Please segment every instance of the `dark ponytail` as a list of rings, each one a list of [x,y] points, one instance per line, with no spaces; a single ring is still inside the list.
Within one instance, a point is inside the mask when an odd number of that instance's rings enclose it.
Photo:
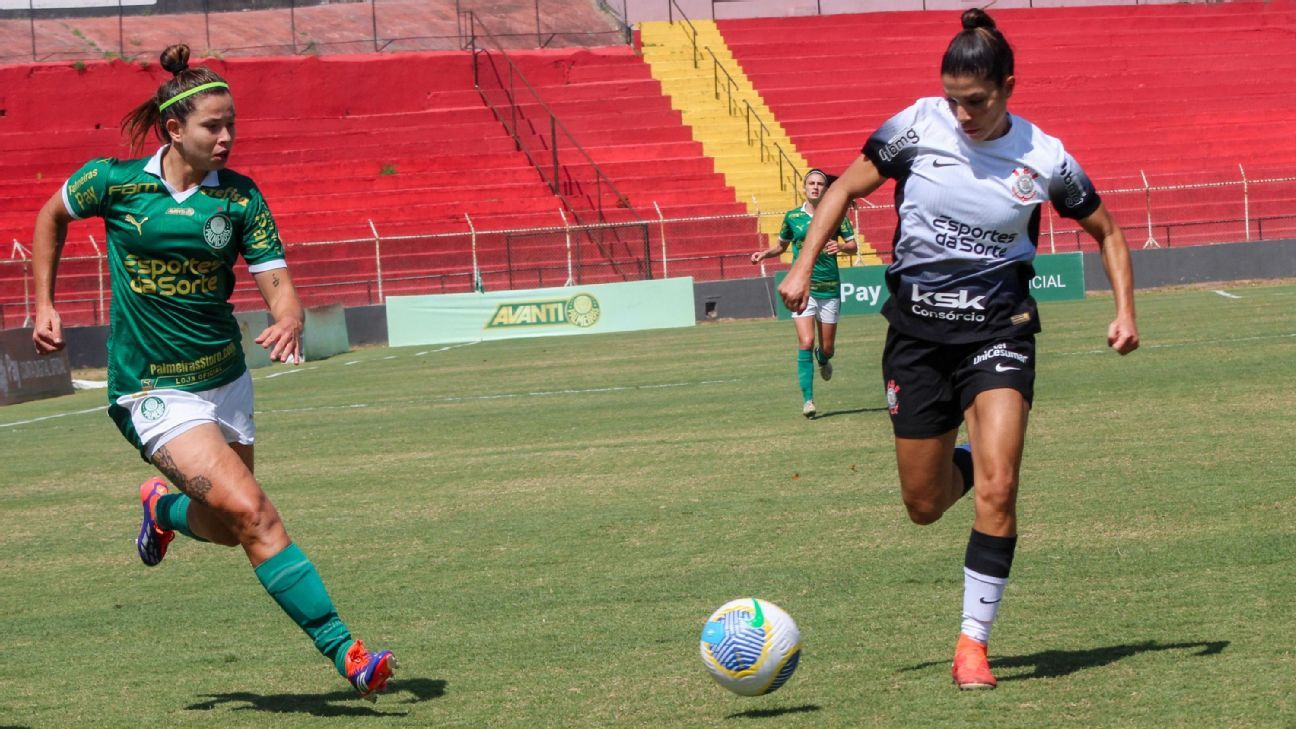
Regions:
[[[210,69],[202,66],[189,68],[190,48],[185,44],[176,44],[166,48],[159,57],[162,68],[172,73],[173,77],[159,86],[154,95],[131,111],[122,119],[121,128],[128,137],[133,154],[142,152],[151,129],[159,141],[165,142],[169,139],[165,126],[167,119],[178,119],[182,124],[194,108],[197,100],[208,94],[229,94],[228,88],[213,88],[171,103],[165,110],[160,110],[161,106],[179,94],[207,83],[224,83],[224,79]]]
[[[946,49],[941,66],[941,74],[951,76],[969,76],[992,82],[997,86],[1003,86],[1005,79],[1014,74],[1014,57],[1013,50],[988,13],[978,8],[965,10],[961,16],[963,30],[955,35]]]

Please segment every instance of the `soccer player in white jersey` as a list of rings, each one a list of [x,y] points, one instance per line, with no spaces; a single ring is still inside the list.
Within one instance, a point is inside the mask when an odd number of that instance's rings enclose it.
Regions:
[[[104,218],[112,285],[111,332],[108,344],[109,413],[124,436],[183,493],[170,493],[162,478],[150,478],[139,489],[144,514],[136,545],[144,565],[157,566],[177,532],[197,541],[242,547],[263,587],[355,688],[368,700],[384,689],[396,663],[390,651],[368,652],[340,619],[315,567],[288,535],[276,509],[253,474],[253,391],[241,346],[241,332],[228,300],[234,288],[234,264],[243,256],[275,321],[255,339],[277,361],[300,363],[303,310],[284,260],[284,251],[271,212],[251,179],[225,168],[235,138],[235,110],[228,84],[206,67],[188,68],[189,47],[177,44],[162,52],[161,65],[174,76],[122,121],[138,150],[152,129],[164,144],[151,156],[130,160],[96,158],[74,173],[38,214],[32,246],[37,305],[33,341],[39,354],[64,348],[61,322],[54,303],[55,274],[70,220],[96,216]]]
[[[903,503],[915,524],[931,524],[975,485],[975,517],[965,556],[962,625],[951,672],[960,689],[993,688],[997,683],[988,663],[986,647],[1017,545],[1016,501],[1021,457],[1033,392],[1038,311],[1029,291],[1042,207],[1047,200],[1060,215],[1076,220],[1097,242],[1114,293],[1115,317],[1107,329],[1107,344],[1122,356],[1138,348],[1131,264],[1126,240],[1082,170],[1059,141],[1006,109],[1016,83],[1012,49],[987,13],[974,8],[962,14],[962,29],[948,45],[940,67],[944,98],[923,98],[889,120],[867,140],[861,155],[824,194],[802,252],[779,289],[791,309],[803,309],[809,292],[809,265],[843,216],[849,200],[870,194],[888,178],[895,180],[898,223],[887,281],[891,296],[882,310],[890,323],[883,358],[883,379],[892,420]],[[966,421],[970,444],[956,447],[957,428]]]
[[[831,360],[835,353],[835,334],[841,306],[841,284],[837,257],[838,253],[856,254],[858,246],[853,228],[848,219],[843,219],[833,237],[827,242],[812,268],[810,296],[806,308],[792,316],[798,339],[797,364],[798,383],[803,397],[802,415],[811,419],[818,413],[813,398],[814,363],[817,359],[824,381],[830,380],[833,373]],[[830,183],[829,175],[818,169],[812,169],[804,175],[804,205],[785,213],[777,244],[751,255],[751,263],[757,264],[768,258],[782,255],[791,244],[793,251],[793,261],[800,254],[807,231],[818,203]],[[820,345],[815,348],[816,330]]]

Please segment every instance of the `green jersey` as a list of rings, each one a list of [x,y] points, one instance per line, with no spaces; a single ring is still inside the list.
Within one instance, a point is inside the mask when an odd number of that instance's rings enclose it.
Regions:
[[[132,160],[94,159],[72,175],[61,189],[65,208],[77,219],[100,215],[105,220],[112,298],[108,347],[108,400],[143,390],[165,387],[193,391],[215,388],[235,380],[246,371],[239,326],[229,300],[234,288],[234,265],[241,254],[253,273],[286,266],[282,244],[271,213],[251,179],[228,170],[211,171],[198,187],[178,193],[161,177],[164,148],[152,157]]]
[[[814,264],[811,275],[810,295],[815,298],[824,299],[838,298],[840,294],[840,277],[836,254],[821,252]],[[799,255],[812,219],[813,215],[803,207],[786,212],[779,235],[780,241],[792,243],[794,262]],[[854,236],[853,229],[848,219],[844,217],[836,237],[850,241]]]

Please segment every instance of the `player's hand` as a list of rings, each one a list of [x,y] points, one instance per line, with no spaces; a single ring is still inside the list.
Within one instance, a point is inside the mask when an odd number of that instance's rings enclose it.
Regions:
[[[752,253],[750,259],[752,264],[758,264],[763,258],[763,252],[756,252]]]
[[[829,240],[825,245],[822,252],[828,254],[835,255],[839,253],[840,249],[837,240]]]
[[[60,314],[53,308],[37,308],[32,336],[34,346],[38,355],[47,355],[63,349],[66,343],[63,337]]]
[[[790,271],[778,288],[778,292],[786,307],[794,313],[801,313],[805,308],[808,302],[809,280],[809,273],[794,266]]]
[[[281,321],[277,321],[265,329],[254,341],[268,351],[271,360],[288,363],[296,365],[302,363],[302,344],[301,337],[303,326],[301,322],[293,319],[288,319]]]
[[[1108,345],[1121,355],[1125,355],[1137,349],[1140,343],[1136,325],[1132,319],[1118,317],[1109,326],[1107,337]]]

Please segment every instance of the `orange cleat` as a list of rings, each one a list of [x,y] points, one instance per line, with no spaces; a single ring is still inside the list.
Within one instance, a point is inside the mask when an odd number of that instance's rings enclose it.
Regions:
[[[965,634],[960,634],[956,647],[952,668],[953,680],[960,690],[995,689],[997,681],[990,669],[987,656],[987,646]]]
[[[157,500],[170,491],[162,478],[152,477],[138,487],[143,511],[143,517],[139,534],[136,541],[138,553],[145,566],[155,566],[161,562],[165,555],[169,544],[174,538],[175,534],[174,530],[164,530],[157,526],[155,509]]]
[[[363,699],[373,702],[377,699],[376,694],[387,690],[387,683],[398,664],[390,650],[373,653],[366,650],[361,641],[356,640],[349,648],[345,657],[345,667],[347,678]]]

